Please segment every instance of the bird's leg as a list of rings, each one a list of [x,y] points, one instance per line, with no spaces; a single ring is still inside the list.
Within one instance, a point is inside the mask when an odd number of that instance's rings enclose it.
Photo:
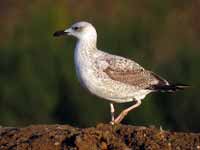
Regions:
[[[141,100],[137,100],[135,104],[134,104],[128,108],[122,111],[114,121],[113,120],[111,124],[117,124],[121,122],[128,113],[130,111],[134,109],[140,105],[141,104]]]
[[[114,114],[115,111],[113,103],[110,103],[110,107],[111,117],[111,123],[112,125],[115,119],[114,116]]]

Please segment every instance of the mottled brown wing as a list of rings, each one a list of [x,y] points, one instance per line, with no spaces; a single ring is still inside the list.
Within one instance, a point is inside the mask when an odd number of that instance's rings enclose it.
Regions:
[[[118,56],[112,55],[107,53],[103,53],[103,57],[99,57],[98,61],[96,63],[99,68],[103,69],[103,70],[107,75],[112,80],[127,84],[136,87],[134,88],[145,89],[156,90],[163,86],[168,84],[168,82],[154,73],[150,71],[146,70],[141,66],[137,63],[132,60]]]
[[[117,81],[127,84],[137,87],[141,89],[149,89],[154,90],[150,88],[154,86],[155,85],[166,85],[166,81],[155,74],[149,71],[142,69],[130,70],[126,70],[114,69],[110,67],[107,67],[104,71],[111,79]]]

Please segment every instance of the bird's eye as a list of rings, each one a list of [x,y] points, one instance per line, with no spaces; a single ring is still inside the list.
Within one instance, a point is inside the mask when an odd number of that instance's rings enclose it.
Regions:
[[[76,31],[77,30],[80,28],[76,26],[71,28]]]

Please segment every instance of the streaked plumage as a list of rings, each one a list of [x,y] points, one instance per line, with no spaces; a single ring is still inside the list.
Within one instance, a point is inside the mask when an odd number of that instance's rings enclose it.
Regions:
[[[86,22],[78,22],[73,25],[67,30],[55,32],[53,36],[58,36],[66,34],[74,36],[78,39],[75,49],[74,57],[77,75],[82,85],[93,94],[97,96],[111,101],[111,105],[112,123],[119,123],[125,116],[128,112],[141,104],[141,100],[148,94],[155,91],[174,91],[185,88],[185,85],[172,85],[166,80],[160,77],[154,73],[150,71],[146,70],[141,66],[132,60],[122,57],[110,54],[106,52],[97,49],[96,45],[97,41],[97,34],[95,29],[90,23]],[[132,106],[126,109],[114,120],[114,111],[113,102],[118,103],[129,102],[134,101],[137,103]]]

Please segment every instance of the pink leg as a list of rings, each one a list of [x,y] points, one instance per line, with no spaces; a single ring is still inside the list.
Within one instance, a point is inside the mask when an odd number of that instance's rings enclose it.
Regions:
[[[128,113],[130,111],[134,109],[139,106],[140,106],[141,102],[141,100],[137,100],[135,104],[134,104],[128,108],[122,111],[116,119],[111,122],[111,124],[119,124],[124,118]]]

